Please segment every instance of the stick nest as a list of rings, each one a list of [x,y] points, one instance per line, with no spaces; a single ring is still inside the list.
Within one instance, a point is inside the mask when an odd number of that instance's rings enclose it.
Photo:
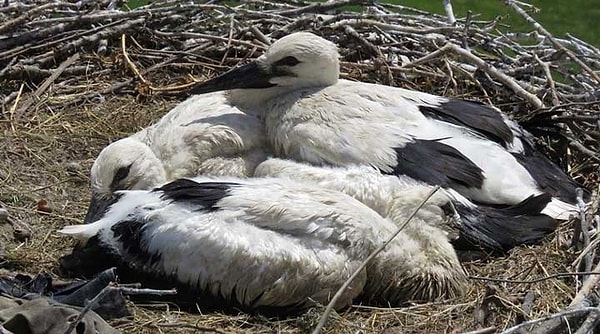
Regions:
[[[130,10],[116,1],[90,1],[70,2],[41,0],[34,2],[5,1],[0,7],[0,114],[0,146],[0,203],[8,212],[8,218],[0,214],[0,256],[3,269],[32,273],[46,271],[60,277],[56,258],[69,252],[72,243],[54,232],[58,227],[81,222],[89,200],[88,171],[95,157],[106,144],[149,125],[186,97],[189,86],[262,54],[273,40],[295,31],[308,30],[336,43],[341,49],[342,77],[481,101],[499,107],[532,132],[547,155],[597,195],[583,215],[565,224],[542,245],[516,248],[504,257],[468,262],[463,265],[473,277],[470,292],[461,298],[394,309],[354,306],[333,317],[327,328],[330,333],[360,332],[457,332],[493,327],[490,332],[502,330],[526,320],[557,312],[569,305],[586,278],[594,279],[595,275],[575,275],[576,271],[590,271],[594,265],[597,234],[585,235],[588,228],[597,228],[600,143],[600,50],[572,36],[557,39],[533,21],[531,32],[513,32],[499,19],[481,22],[471,15],[457,20],[403,6],[353,0],[306,3],[299,1],[273,2],[249,0],[234,5],[215,2],[204,4],[168,0]],[[254,315],[194,314],[180,311],[171,304],[132,305],[136,317],[113,323],[125,332],[274,332],[297,333],[314,327],[322,310],[314,309],[299,318],[269,319]],[[526,19],[531,6],[507,0],[507,4]],[[574,228],[582,222],[587,227],[581,242]]]

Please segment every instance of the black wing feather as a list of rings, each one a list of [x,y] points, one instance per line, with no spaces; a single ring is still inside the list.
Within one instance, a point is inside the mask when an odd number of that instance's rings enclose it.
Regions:
[[[124,249],[127,253],[126,258],[131,258],[136,261],[128,261],[129,265],[135,267],[138,262],[145,265],[152,265],[159,261],[161,258],[160,254],[148,251],[146,242],[143,238],[143,232],[146,222],[140,219],[136,220],[131,220],[121,221],[111,227],[112,232],[114,233],[114,237],[122,243]]]
[[[589,191],[585,189],[578,183],[569,177],[562,169],[552,162],[542,153],[535,148],[532,143],[524,141],[524,153],[513,153],[513,155],[521,165],[523,165],[542,190],[564,201],[571,203],[576,203],[576,189],[581,187],[584,191],[584,200],[589,200],[590,195]]]
[[[217,209],[215,206],[217,202],[228,195],[230,189],[234,186],[238,186],[239,184],[231,182],[197,182],[187,179],[178,179],[154,190],[155,191],[162,192],[162,198],[180,202],[186,202],[201,206],[206,211],[213,211]]]
[[[535,243],[554,231],[558,227],[558,222],[550,217],[540,213],[543,208],[550,202],[551,196],[547,194],[542,194],[535,196],[531,196],[515,206],[500,209],[481,205],[476,208],[467,207],[459,203],[455,203],[458,212],[462,219],[459,239],[453,242],[454,247],[462,250],[471,249],[483,249],[501,252],[505,252],[518,245]]]
[[[455,185],[459,185],[469,187],[481,188],[484,180],[483,171],[469,159],[457,150],[450,146],[434,140],[421,140],[417,139],[401,148],[395,148],[397,156],[397,164],[394,168],[391,174],[396,175],[405,175],[428,183],[434,185],[440,185],[444,187],[451,187]]]
[[[419,106],[419,110],[427,117],[433,118],[457,125],[465,126],[498,143],[505,147],[513,141],[514,135],[510,128],[504,121],[500,113],[489,107],[479,102],[455,99],[451,99],[437,106]]]

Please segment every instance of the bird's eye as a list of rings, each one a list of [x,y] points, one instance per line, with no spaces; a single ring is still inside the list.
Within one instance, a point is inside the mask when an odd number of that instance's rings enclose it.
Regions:
[[[124,166],[119,168],[115,174],[111,183],[110,187],[114,190],[118,190],[118,188],[117,188],[121,182],[125,179],[126,179],[129,174],[132,165],[127,165],[129,166]]]
[[[283,58],[276,62],[275,65],[278,66],[294,66],[301,62],[296,58],[292,56],[288,56],[288,57]]]

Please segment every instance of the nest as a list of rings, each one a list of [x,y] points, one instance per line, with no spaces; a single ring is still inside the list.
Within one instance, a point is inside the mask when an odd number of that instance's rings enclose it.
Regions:
[[[550,158],[596,194],[591,204],[541,245],[516,248],[505,256],[463,263],[472,280],[469,292],[460,298],[397,308],[354,306],[329,318],[327,332],[459,332],[479,329],[479,333],[499,331],[546,315],[599,304],[593,297],[598,275],[582,274],[596,268],[595,247],[600,239],[588,229],[597,226],[600,153],[600,50],[574,37],[555,38],[528,15],[534,7],[510,0],[506,3],[533,25],[530,33],[513,32],[499,19],[483,22],[470,15],[464,18],[438,15],[403,6],[354,0],[307,3],[299,1],[274,2],[247,0],[233,5],[217,2],[202,4],[169,0],[131,9],[115,1],[81,1],[77,3],[41,0],[34,2],[5,1],[0,10],[0,87],[1,118],[0,203],[9,214],[0,216],[1,268],[35,274],[44,271],[60,277],[56,259],[70,251],[72,243],[54,232],[62,226],[81,222],[89,200],[88,171],[96,155],[106,144],[149,125],[186,97],[189,86],[260,55],[272,41],[291,32],[309,30],[340,46],[342,77],[481,101],[498,107],[531,131]],[[302,332],[314,328],[322,310],[316,308],[297,318],[269,319],[256,315],[198,314],[179,311],[174,304],[156,303],[132,306],[135,318],[112,323],[125,332],[211,331],[216,332]],[[571,327],[594,325],[598,312],[586,310],[573,315]],[[567,323],[544,321],[538,333],[564,329]]]

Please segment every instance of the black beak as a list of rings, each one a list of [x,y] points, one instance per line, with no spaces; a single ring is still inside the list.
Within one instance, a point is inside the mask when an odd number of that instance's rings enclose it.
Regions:
[[[239,67],[237,67],[221,75],[207,81],[198,84],[193,87],[190,92],[193,94],[200,94],[234,89],[267,88],[276,86],[268,81],[274,76],[271,72],[260,67],[257,63],[254,61]]]
[[[110,206],[118,200],[118,196],[113,196],[109,199],[102,199],[93,194],[89,206],[88,211],[84,219],[84,224],[89,224],[94,222],[102,218]]]

